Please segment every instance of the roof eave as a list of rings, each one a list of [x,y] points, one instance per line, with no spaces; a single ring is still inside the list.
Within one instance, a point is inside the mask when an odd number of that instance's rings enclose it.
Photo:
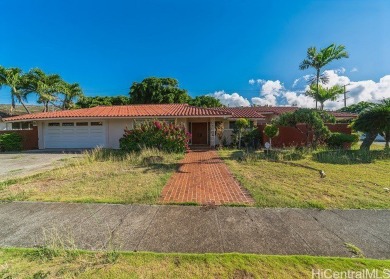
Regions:
[[[170,118],[210,118],[228,118],[232,116],[231,114],[228,114],[224,115],[196,115],[174,116],[165,115],[145,116],[87,116],[65,117],[47,117],[39,118],[17,119],[11,119],[3,118],[4,122],[22,122],[37,121],[60,120],[69,120],[92,119],[147,119]]]

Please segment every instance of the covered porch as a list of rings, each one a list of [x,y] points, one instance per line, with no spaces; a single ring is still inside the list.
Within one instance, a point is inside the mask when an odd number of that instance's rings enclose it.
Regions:
[[[217,143],[216,136],[216,122],[223,122],[227,119],[220,117],[217,118],[213,117],[208,117],[206,118],[187,118],[185,125],[187,130],[192,136],[189,144],[192,146],[206,146],[215,147]]]

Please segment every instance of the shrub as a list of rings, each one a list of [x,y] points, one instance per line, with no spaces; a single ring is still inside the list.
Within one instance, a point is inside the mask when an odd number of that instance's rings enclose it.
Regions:
[[[237,128],[238,132],[238,146],[239,150],[241,147],[241,143],[243,134],[245,130],[246,129],[250,127],[250,121],[248,119],[244,118],[240,118],[235,121],[235,127]]]
[[[264,129],[264,133],[267,137],[272,138],[276,137],[277,135],[278,137],[279,132],[279,128],[275,125],[273,125],[267,124]]]
[[[137,123],[132,131],[127,129],[126,128],[124,136],[120,140],[120,148],[123,150],[128,152],[139,151],[144,148],[156,148],[167,152],[182,153],[188,149],[188,143],[191,135],[185,131],[184,126],[175,125],[175,124],[157,121],[144,121],[146,122]]]
[[[0,135],[0,151],[18,151],[22,150],[22,136],[16,133],[8,133]]]
[[[344,146],[344,144],[348,144],[357,143],[359,139],[359,135],[354,133],[355,134],[349,134],[334,132],[336,133],[332,133],[328,139],[326,141],[328,147],[333,148],[343,148]]]
[[[262,139],[260,131],[259,132],[258,128],[253,128],[252,130],[248,130],[243,133],[242,140],[245,146],[245,147],[249,148],[258,149],[262,143]]]

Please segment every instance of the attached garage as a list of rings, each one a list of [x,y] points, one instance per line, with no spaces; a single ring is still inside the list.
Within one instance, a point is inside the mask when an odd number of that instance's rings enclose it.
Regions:
[[[44,123],[43,133],[44,143],[44,148],[93,148],[98,146],[102,147],[106,147],[106,126],[104,121],[83,121],[49,121]]]

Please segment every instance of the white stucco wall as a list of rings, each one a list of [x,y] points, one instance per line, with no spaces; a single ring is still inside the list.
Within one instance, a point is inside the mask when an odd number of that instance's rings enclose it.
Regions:
[[[38,139],[39,148],[42,149],[47,148],[44,146],[45,142],[44,136],[45,134],[45,127],[47,127],[47,122],[76,122],[89,121],[87,122],[96,121],[103,121],[105,130],[105,134],[106,138],[104,147],[108,148],[119,149],[119,139],[123,137],[125,128],[133,129],[134,125],[134,118],[124,118],[122,119],[83,119],[53,120],[37,121],[38,130],[38,134],[39,140]],[[192,119],[184,118],[178,118],[174,121],[179,125],[183,124],[188,132],[189,128],[189,124],[191,121],[196,122],[210,122],[214,119],[208,118],[196,118]],[[224,134],[228,144],[231,142],[231,130],[228,130],[229,126],[229,120],[223,120],[225,129]],[[218,144],[218,140],[215,136],[215,143]],[[211,144],[212,137],[210,135],[209,139]],[[212,127],[208,127],[210,134]],[[139,119],[136,121],[142,121],[145,119]],[[213,120],[218,122],[218,119]]]
[[[229,128],[229,120],[225,120],[223,121],[224,127],[223,139],[224,138],[225,138],[228,145],[231,143],[231,139],[232,131],[234,130],[230,129]],[[217,145],[220,144],[218,137],[216,135],[216,143]]]
[[[107,134],[108,136],[107,147],[110,148],[119,149],[119,139],[123,137],[125,128],[132,129],[133,129],[133,125],[134,123],[133,119],[111,119],[107,121],[108,130]]]
[[[39,149],[43,149],[45,148],[44,145],[44,135],[43,137],[44,127],[46,122],[44,121],[39,121],[37,122],[38,132],[38,147]]]

